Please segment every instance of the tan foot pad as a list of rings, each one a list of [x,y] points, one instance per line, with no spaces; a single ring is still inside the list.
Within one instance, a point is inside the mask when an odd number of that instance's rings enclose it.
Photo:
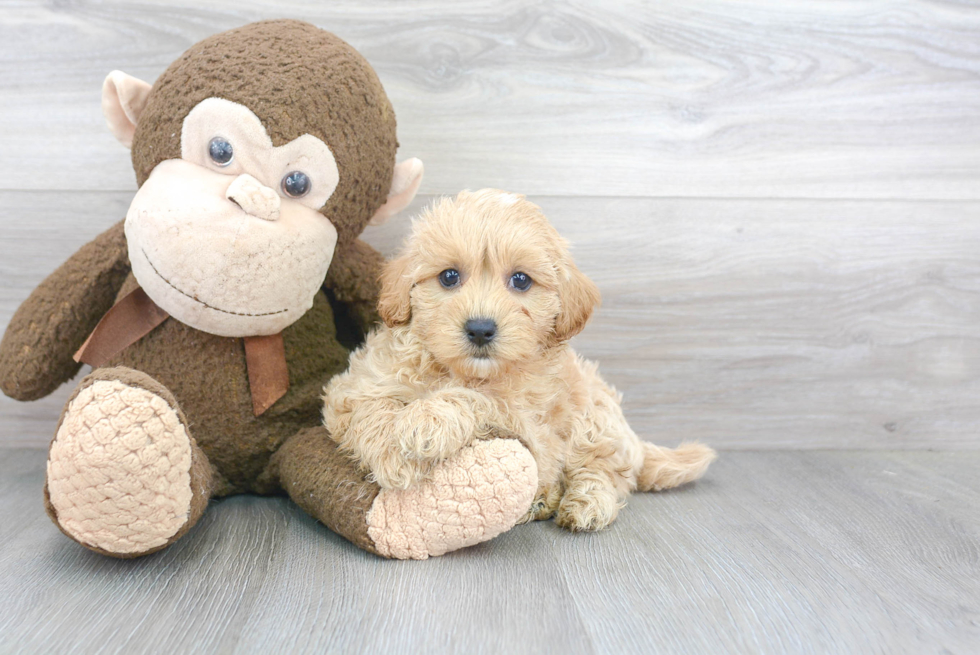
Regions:
[[[191,441],[175,410],[161,397],[145,389],[128,385],[118,380],[98,380],[80,391],[68,406],[63,421],[51,446],[47,470],[48,493],[59,523],[67,533],[83,544],[114,554],[140,554],[166,544],[188,520],[192,498],[190,471],[192,456]]]
[[[537,489],[537,468],[531,453],[518,441],[511,438],[475,442],[435,468],[430,479],[422,485],[404,490],[384,490],[376,498],[367,516],[368,532],[380,555],[400,559],[423,559],[489,540],[514,526],[527,512]]]

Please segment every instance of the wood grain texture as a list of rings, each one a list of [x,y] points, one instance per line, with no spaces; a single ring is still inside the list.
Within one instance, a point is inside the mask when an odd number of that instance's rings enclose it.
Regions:
[[[499,653],[976,653],[980,631],[980,244],[980,9],[960,0],[778,3],[761,0],[676,0],[412,2],[222,0],[33,2],[0,0],[0,331],[29,291],[78,247],[124,215],[136,187],[128,156],[106,129],[99,108],[102,79],[116,67],[151,81],[185,48],[215,32],[260,19],[286,16],[309,20],[347,39],[375,65],[399,116],[400,156],[423,158],[427,175],[411,215],[435,195],[490,186],[530,194],[574,245],[577,261],[602,289],[605,306],[575,343],[625,395],[625,413],[641,436],[666,444],[696,438],[722,448],[796,448],[724,453],[703,481],[672,493],[635,495],[612,529],[597,535],[571,535],[546,522],[518,528],[487,544],[423,563],[382,561],[358,550],[284,500],[241,496],[214,503],[194,531],[170,549],[139,561],[115,561],[87,552],[61,535],[42,511],[44,450],[72,384],[34,404],[0,401],[0,653],[270,653],[372,652]],[[403,216],[366,237],[389,254],[408,230]]]
[[[591,325],[574,342],[580,352],[599,361],[603,375],[625,394],[626,416],[642,437],[667,445],[694,439],[725,448],[787,447],[806,448],[980,448],[980,202],[638,199],[533,197],[572,244],[579,266],[598,283],[605,300]],[[0,192],[0,330],[33,287],[81,244],[125,214],[129,193],[47,193],[50,203],[37,208],[32,192]],[[0,445],[46,445],[71,384],[53,398],[27,405],[0,398]],[[410,226],[408,218],[432,198],[422,197],[403,215],[382,228],[370,228],[366,239],[388,255],[394,250]]]
[[[702,482],[670,493],[636,495],[611,529],[596,535],[570,534],[548,522],[522,526],[486,544],[424,562],[391,562],[363,553],[313,521],[287,500],[237,496],[214,504],[191,534],[163,553],[137,560],[116,561],[88,552],[65,538],[44,516],[40,498],[45,454],[37,450],[6,450],[0,464],[0,520],[6,529],[0,535],[0,652],[391,653],[694,653],[719,652],[840,653],[973,653],[980,637],[980,523],[975,509],[980,498],[976,474],[980,453],[756,452],[724,453]]]
[[[378,71],[398,113],[402,157],[419,156],[427,163],[425,193],[454,193],[463,188],[508,187],[539,195],[910,198],[979,199],[980,191],[980,13],[971,2],[946,1],[773,3],[760,0],[554,2],[491,0],[476,2],[271,2],[259,0],[34,3],[0,2],[0,138],[5,152],[0,167],[0,188],[48,190],[56,171],[58,189],[99,191],[133,189],[133,176],[124,153],[105,128],[98,103],[103,77],[116,67],[151,81],[186,48],[212,33],[264,18],[289,16],[308,20],[336,32],[360,50]]]

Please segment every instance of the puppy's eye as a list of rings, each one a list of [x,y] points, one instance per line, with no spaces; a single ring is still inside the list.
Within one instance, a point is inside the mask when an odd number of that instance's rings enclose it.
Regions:
[[[282,183],[282,189],[287,195],[294,198],[298,198],[307,194],[311,187],[311,182],[308,176],[304,173],[300,171],[294,171],[284,176]]]
[[[531,286],[533,282],[530,276],[522,272],[517,272],[512,275],[510,279],[510,286],[519,291],[527,291]]]
[[[215,137],[209,142],[208,151],[210,157],[214,163],[220,166],[226,166],[233,160],[233,147],[227,140],[221,137]]]
[[[440,284],[445,288],[452,288],[458,285],[460,281],[460,276],[458,271],[454,269],[448,269],[441,272],[438,276]]]

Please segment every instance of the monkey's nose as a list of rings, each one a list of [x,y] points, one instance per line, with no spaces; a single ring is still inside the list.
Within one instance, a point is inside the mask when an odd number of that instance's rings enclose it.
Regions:
[[[235,178],[226,191],[226,198],[238,205],[248,214],[264,220],[273,221],[278,220],[280,212],[280,197],[274,190],[264,185],[251,175],[243,174]]]
[[[464,325],[464,329],[470,342],[480,347],[484,346],[490,342],[495,336],[497,329],[496,323],[492,319],[479,318],[475,319],[469,319]]]

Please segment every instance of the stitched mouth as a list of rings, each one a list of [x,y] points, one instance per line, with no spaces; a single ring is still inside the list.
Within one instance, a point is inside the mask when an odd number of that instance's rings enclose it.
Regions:
[[[247,317],[258,317],[275,315],[285,313],[289,309],[284,309],[270,312],[258,313],[252,313],[238,312],[222,309],[211,305],[182,290],[176,286],[160,273],[148,256],[145,250],[141,248],[143,254],[147,262],[158,277],[180,294],[205,307],[212,310],[231,315]]]

